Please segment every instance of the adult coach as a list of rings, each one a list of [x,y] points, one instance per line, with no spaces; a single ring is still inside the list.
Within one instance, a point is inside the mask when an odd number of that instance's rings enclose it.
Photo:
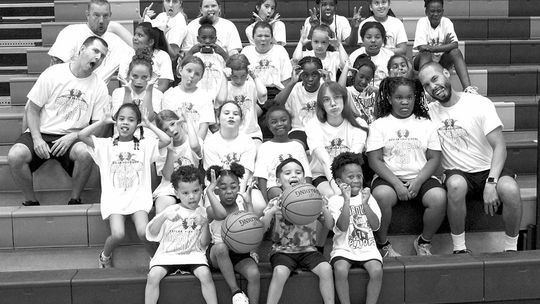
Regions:
[[[73,186],[70,200],[67,204],[81,204],[80,195],[89,177],[93,162],[83,143],[77,141],[78,131],[89,125],[89,121],[95,121],[100,119],[105,105],[108,101],[108,92],[105,84],[94,71],[98,68],[103,61],[108,51],[106,41],[93,35],[85,40],[75,60],[71,62],[53,65],[44,71],[28,94],[28,101],[26,111],[28,126],[28,130],[21,135],[8,153],[8,160],[15,183],[20,187],[25,198],[23,205],[30,206],[39,205],[34,193],[32,173],[49,159],[56,159],[73,178]]]
[[[514,178],[514,174],[504,167],[506,156],[506,146],[502,133],[502,123],[496,112],[494,105],[489,99],[479,95],[469,93],[459,92],[452,89],[450,81],[450,73],[439,64],[432,62],[420,67],[419,78],[424,88],[436,101],[429,105],[429,113],[432,119],[437,125],[442,151],[442,165],[445,172],[445,184],[447,188],[448,207],[447,212],[451,230],[454,253],[469,253],[465,243],[466,195],[474,194],[483,196],[485,213],[492,216],[497,213],[502,213],[505,226],[504,251],[516,251],[522,210],[519,187]]]
[[[87,24],[74,24],[66,26],[59,34],[55,42],[48,53],[51,58],[51,65],[64,62],[68,62],[74,59],[86,38],[93,36],[99,36],[107,42],[109,51],[100,67],[95,71],[97,75],[107,83],[118,69],[120,63],[125,55],[133,52],[130,46],[125,43],[120,37],[113,33],[107,31],[111,16],[111,9],[108,0],[90,0],[86,12]]]

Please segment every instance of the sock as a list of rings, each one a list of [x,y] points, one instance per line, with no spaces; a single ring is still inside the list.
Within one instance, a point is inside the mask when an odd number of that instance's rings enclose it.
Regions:
[[[418,243],[419,245],[424,244],[431,244],[431,240],[427,241],[429,240],[425,240],[423,236],[421,234],[420,237],[418,239]]]
[[[376,243],[377,248],[380,249],[381,249],[386,246],[390,244],[390,243],[387,239],[384,243],[380,244],[381,243]]]
[[[519,235],[514,237],[510,236],[509,237],[506,233],[504,237],[504,250],[507,251],[517,251],[517,244]]]
[[[465,232],[461,233],[463,234],[456,235],[451,233],[451,236],[453,244],[453,250],[456,251],[463,250],[467,249],[465,243]]]
[[[105,261],[111,258],[112,255],[108,256],[106,256],[104,255],[104,251],[102,251],[100,255],[100,258]]]

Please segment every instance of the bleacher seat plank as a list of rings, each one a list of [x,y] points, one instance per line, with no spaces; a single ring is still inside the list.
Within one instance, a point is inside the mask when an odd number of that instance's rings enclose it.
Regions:
[[[0,207],[0,231],[3,231],[0,234],[0,249],[9,248],[9,249],[13,248],[13,231],[12,212],[20,208],[21,207],[10,206],[8,207]]]
[[[498,16],[507,17],[509,13],[509,2],[513,0],[488,0],[480,1],[472,0],[468,3],[470,3],[470,16]],[[446,7],[450,4],[445,2],[445,16],[446,14]]]
[[[26,52],[27,62],[27,70],[29,74],[39,74],[45,70],[46,68],[50,66],[50,57],[48,54],[49,47],[37,47],[35,48],[28,48]]]
[[[70,284],[72,279],[78,270],[55,270],[53,271],[12,272],[2,272],[0,276],[0,298],[2,303],[33,304],[37,303],[44,304],[71,304],[71,288]]]
[[[509,0],[509,16],[540,16],[540,2],[535,0]]]

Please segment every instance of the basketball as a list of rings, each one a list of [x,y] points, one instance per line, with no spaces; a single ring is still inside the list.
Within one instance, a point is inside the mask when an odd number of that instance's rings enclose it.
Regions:
[[[256,249],[261,242],[265,231],[264,224],[260,221],[258,216],[253,213],[244,211],[237,211],[228,215],[222,223],[221,228],[221,234],[223,242],[232,250],[237,253],[247,253]]]
[[[318,190],[312,184],[300,184],[286,189],[282,194],[282,214],[285,219],[294,224],[299,225],[305,225],[313,222],[319,217],[322,209],[322,197]]]

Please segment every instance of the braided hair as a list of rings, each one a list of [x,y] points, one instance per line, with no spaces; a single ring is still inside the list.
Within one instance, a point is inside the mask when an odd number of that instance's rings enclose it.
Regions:
[[[135,114],[137,118],[137,123],[141,123],[142,119],[142,115],[140,110],[138,106],[136,104],[130,103],[125,103],[120,106],[120,107],[114,116],[114,120],[117,121],[119,114],[124,108],[128,108],[132,110]],[[139,140],[137,137],[133,136],[134,148],[134,150],[139,150],[140,142],[144,137],[144,131],[142,126],[140,126],[140,131],[141,137]],[[119,134],[117,137],[113,138],[113,146],[117,146],[119,141]]]
[[[391,99],[397,88],[402,85],[410,86],[414,93],[414,106],[412,114],[418,118],[422,117],[428,119],[430,119],[427,106],[424,101],[424,90],[420,82],[416,79],[411,79],[403,77],[387,77],[381,81],[375,107],[375,119],[387,116],[391,113],[392,108]]]

